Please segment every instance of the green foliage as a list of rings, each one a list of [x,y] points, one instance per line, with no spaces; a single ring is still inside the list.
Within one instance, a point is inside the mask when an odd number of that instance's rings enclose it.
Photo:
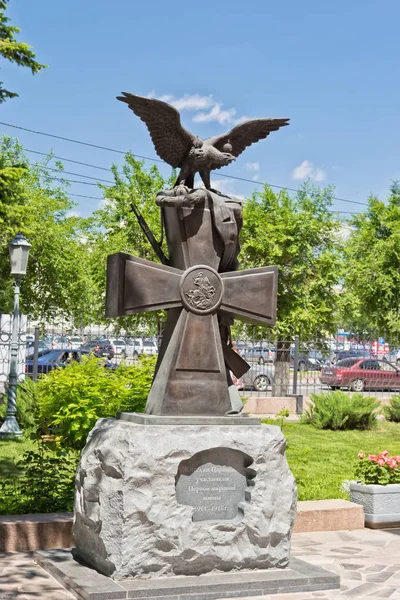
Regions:
[[[311,394],[311,402],[309,408],[302,414],[302,421],[313,425],[319,429],[345,430],[358,429],[369,429],[375,427],[377,423],[377,411],[380,406],[380,402],[376,398],[355,394],[351,396],[340,390],[319,394]]]
[[[37,405],[35,395],[35,384],[32,379],[26,378],[23,382],[19,383],[17,389],[17,420],[21,429],[26,433],[32,430],[36,425],[36,419]],[[0,405],[0,421],[4,420],[6,414],[7,402],[7,390],[4,396],[4,403]]]
[[[7,60],[20,66],[29,68],[33,75],[47,66],[35,61],[35,55],[30,46],[25,43],[16,41],[14,35],[20,32],[19,28],[14,26],[8,25],[10,19],[4,15],[7,5],[7,0],[0,0],[0,55]],[[4,88],[2,82],[0,82],[0,104],[9,98],[13,98],[19,95]]]
[[[174,179],[174,173],[168,181],[163,178],[155,165],[146,170],[143,163],[135,159],[129,152],[125,157],[125,162],[120,169],[113,165],[114,186],[101,186],[104,198],[102,208],[96,211],[93,216],[89,238],[89,243],[92,249],[90,256],[93,278],[98,290],[98,296],[101,301],[96,304],[96,320],[104,320],[104,293],[106,281],[106,263],[108,255],[118,252],[125,252],[145,259],[158,261],[149,243],[131,210],[130,204],[133,202],[144,218],[157,240],[161,240],[162,235],[161,230],[160,210],[155,201],[157,193],[161,190],[171,187]],[[138,324],[154,322],[154,317],[148,314],[143,314],[119,318],[119,324],[128,330],[136,328]],[[158,334],[158,331],[151,331],[151,334]],[[166,246],[164,241],[164,250],[166,253]],[[157,315],[162,318],[160,311]]]
[[[78,453],[71,451],[67,452],[55,447],[48,447],[45,443],[38,441],[33,448],[24,452],[19,460],[13,461],[8,461],[7,470],[2,463],[2,476],[0,480],[0,514],[21,514],[71,511],[73,507],[74,495],[74,484],[75,474],[79,457]]]
[[[355,469],[355,478],[365,484],[376,484],[381,485],[396,484],[400,484],[400,456],[391,456],[387,450],[383,450],[379,455],[370,454],[366,456],[363,452],[358,452],[358,462]]]
[[[363,332],[364,335],[378,331],[390,333],[391,337],[400,334],[400,309],[398,300],[400,293],[400,187],[393,183],[389,199],[385,202],[370,196],[368,210],[352,218],[350,234],[345,245],[346,269],[344,275],[344,293],[341,299],[342,306],[343,324],[355,332]]]
[[[317,332],[332,332],[336,330],[335,312],[338,299],[335,289],[340,280],[342,271],[341,252],[342,247],[338,234],[341,224],[336,215],[331,212],[332,200],[332,190],[328,188],[321,190],[306,184],[296,195],[292,196],[285,190],[275,194],[269,187],[265,186],[262,192],[253,194],[252,198],[244,204],[243,215],[245,225],[241,234],[242,251],[239,257],[242,269],[270,265],[277,265],[279,270],[278,283],[278,339],[288,339],[289,334],[296,333],[313,335]]]
[[[23,279],[21,293],[21,311],[41,321],[53,319],[60,315],[80,325],[91,321],[93,306],[101,294],[93,282],[88,249],[84,244],[88,221],[74,216],[69,212],[75,205],[68,197],[63,186],[54,177],[62,177],[62,165],[56,164],[57,171],[51,176],[40,166],[30,166],[19,143],[4,136],[0,141],[0,278],[4,285],[0,286],[0,313],[11,312],[13,299],[8,251],[8,244],[16,233],[21,231],[31,244],[27,276]]]
[[[400,396],[392,396],[390,400],[390,404],[386,406],[383,406],[383,412],[386,419],[393,422],[400,423]]]
[[[62,447],[79,449],[83,448],[88,434],[100,417],[114,417],[118,411],[130,411],[143,412],[152,381],[156,358],[152,356],[143,356],[132,366],[122,365],[115,369],[105,369],[103,359],[85,358],[79,363],[72,363],[65,368],[57,368],[37,381],[36,396],[39,408],[40,430],[45,433],[48,428],[59,437],[58,438]]]

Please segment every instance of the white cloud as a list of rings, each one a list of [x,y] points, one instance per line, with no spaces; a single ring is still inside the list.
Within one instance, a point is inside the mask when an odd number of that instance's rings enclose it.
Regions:
[[[217,122],[222,125],[235,125],[247,120],[247,116],[236,117],[237,112],[235,108],[223,108],[222,103],[216,101],[212,95],[205,96],[198,94],[186,94],[177,98],[170,94],[157,96],[154,90],[146,95],[147,98],[157,98],[174,106],[177,110],[181,111],[188,110],[196,113],[193,117],[193,122],[202,123]]]
[[[183,96],[176,98],[172,95],[168,94],[157,96],[153,90],[145,97],[151,98],[155,98],[173,105],[179,111],[185,110],[192,111],[204,110],[214,105],[215,102],[212,95],[202,96],[199,94],[184,94]]]
[[[67,218],[76,217],[80,217],[80,213],[77,211],[69,211],[66,215]]]
[[[221,124],[229,124],[234,122],[234,118],[236,114],[236,109],[233,108],[229,109],[222,109],[222,103],[215,103],[209,112],[201,112],[193,117],[193,122],[205,123],[210,122],[217,122]]]
[[[214,104],[214,101],[212,95],[206,96],[202,96],[198,94],[189,95],[185,93],[185,95],[171,102],[177,110],[190,110],[194,111],[207,109]]]
[[[296,181],[301,180],[308,179],[308,178],[318,182],[324,181],[326,178],[326,173],[321,169],[314,167],[313,163],[305,159],[300,165],[293,170],[291,175],[292,179]]]
[[[255,173],[260,171],[260,166],[259,162],[246,162],[245,165],[245,167],[247,170]]]

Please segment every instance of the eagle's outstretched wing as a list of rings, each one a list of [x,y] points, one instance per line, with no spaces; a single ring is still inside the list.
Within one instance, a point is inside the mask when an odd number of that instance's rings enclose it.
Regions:
[[[278,130],[281,127],[288,125],[289,119],[269,119],[265,118],[246,121],[236,126],[230,131],[221,135],[208,138],[205,142],[213,146],[222,152],[225,144],[229,142],[232,147],[231,154],[237,157],[250,145],[268,136],[270,132]]]
[[[159,157],[175,168],[182,166],[182,163],[187,156],[195,138],[192,134],[182,127],[179,112],[172,106],[162,101],[156,99],[143,97],[128,93],[122,92],[123,96],[118,96],[117,99],[128,104],[129,108],[145,123],[148,129],[156,151]]]

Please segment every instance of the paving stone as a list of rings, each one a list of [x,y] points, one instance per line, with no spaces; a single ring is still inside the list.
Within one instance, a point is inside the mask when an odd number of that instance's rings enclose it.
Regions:
[[[362,598],[363,596],[370,595],[377,591],[379,589],[377,585],[375,584],[364,583],[360,585],[348,590],[343,593],[347,597],[355,597],[359,596]]]
[[[382,564],[376,564],[364,568],[363,571],[368,572],[379,572],[384,570],[387,566],[388,565]]]
[[[369,574],[366,575],[366,580],[367,582],[378,583],[383,583],[387,581],[388,579],[392,577],[392,573],[384,571],[383,571],[379,573]]]
[[[395,593],[397,588],[391,587],[385,587],[381,589],[376,591],[369,595],[369,596],[373,595],[376,598],[392,598],[394,593]]]

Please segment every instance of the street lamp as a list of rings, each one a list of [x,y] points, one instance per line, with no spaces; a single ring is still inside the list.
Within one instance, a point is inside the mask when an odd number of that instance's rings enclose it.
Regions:
[[[18,378],[18,354],[19,306],[20,282],[22,276],[26,275],[29,252],[31,246],[21,233],[18,233],[9,244],[9,249],[11,268],[11,274],[14,278],[14,304],[11,345],[9,377],[8,382],[7,404],[6,417],[0,429],[0,439],[12,439],[22,436],[22,432],[19,427],[16,417],[17,408],[16,401],[16,397]]]

